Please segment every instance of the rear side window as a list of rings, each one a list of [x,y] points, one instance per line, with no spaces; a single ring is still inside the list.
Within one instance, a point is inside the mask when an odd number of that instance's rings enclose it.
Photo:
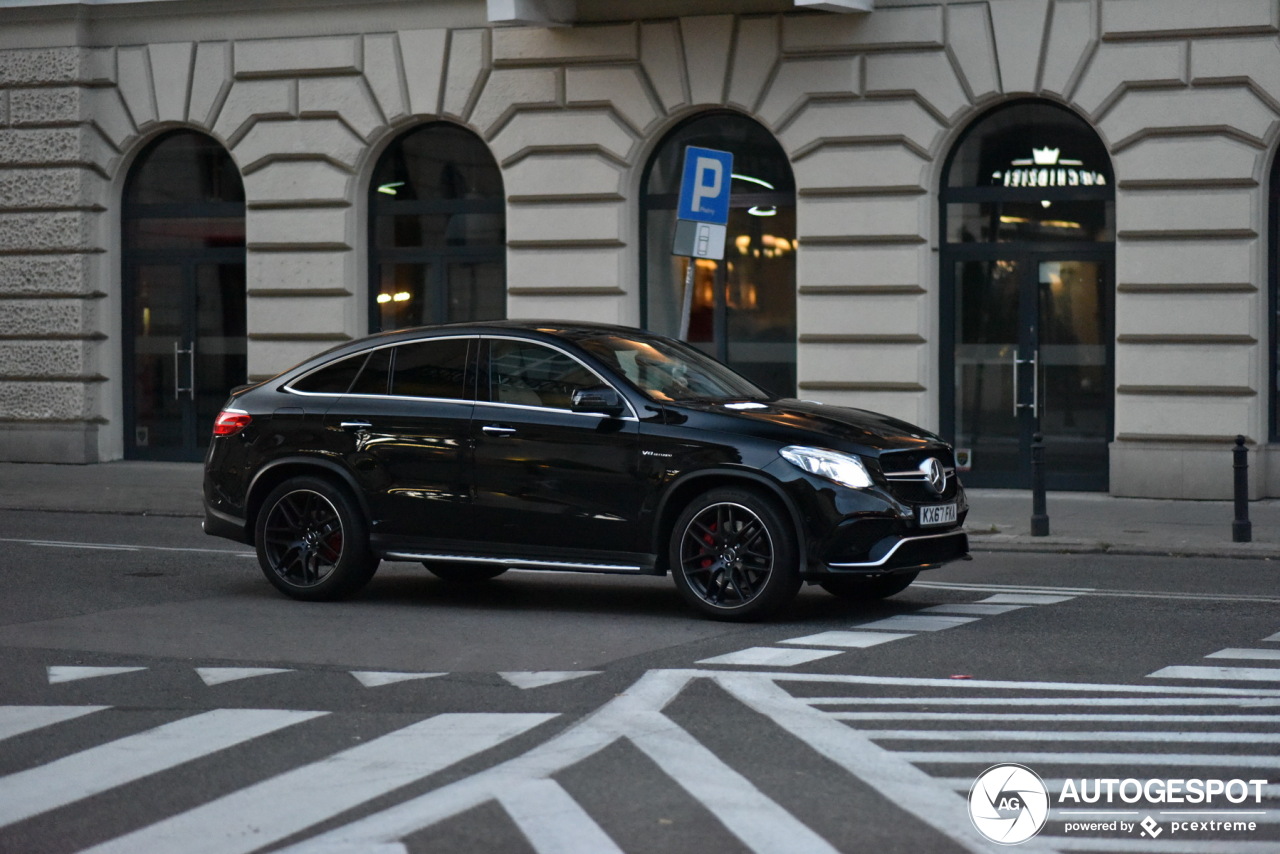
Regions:
[[[360,353],[325,366],[291,383],[289,388],[299,392],[315,394],[346,394],[367,359],[367,353]]]
[[[396,347],[391,380],[391,394],[395,396],[470,400],[475,399],[467,384],[468,346],[469,340],[464,338],[421,341]]]
[[[369,395],[387,395],[389,388],[391,359],[393,348],[385,347],[371,353],[362,370],[350,389],[350,394]]]

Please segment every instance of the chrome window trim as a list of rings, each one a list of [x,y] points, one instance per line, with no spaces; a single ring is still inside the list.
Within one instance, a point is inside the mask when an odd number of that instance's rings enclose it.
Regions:
[[[366,399],[419,400],[437,402],[449,402],[471,404],[478,402],[475,398],[468,399],[454,398],[437,398],[414,396],[382,394],[360,394],[321,392],[309,392],[292,388],[293,384],[336,363],[337,359],[318,366],[307,372],[288,381],[280,390],[299,396]],[[431,341],[466,340],[480,340],[481,336],[473,334],[435,336],[385,343],[350,354],[344,358],[353,358],[362,354],[367,358],[373,353],[384,349]]]

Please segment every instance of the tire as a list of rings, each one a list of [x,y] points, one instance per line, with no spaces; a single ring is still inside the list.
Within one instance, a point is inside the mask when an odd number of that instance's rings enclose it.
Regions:
[[[280,591],[294,598],[309,601],[326,601],[346,598],[355,594],[372,578],[380,561],[369,550],[366,523],[358,507],[346,491],[321,478],[306,476],[290,479],[277,487],[266,497],[255,523],[255,540],[259,564],[266,578]]]
[[[846,576],[832,577],[820,582],[822,588],[833,595],[843,598],[857,600],[882,599],[896,594],[906,589],[918,577],[918,571],[866,576]]]
[[[704,615],[719,620],[748,621],[766,618],[791,602],[800,586],[798,546],[791,525],[774,502],[753,491],[737,488],[716,488],[696,498],[678,517],[670,534],[669,559],[676,586],[687,602]]]
[[[423,561],[423,565],[432,573],[441,579],[451,583],[476,583],[486,581],[497,577],[507,572],[507,567],[502,567],[478,563],[438,561]]]

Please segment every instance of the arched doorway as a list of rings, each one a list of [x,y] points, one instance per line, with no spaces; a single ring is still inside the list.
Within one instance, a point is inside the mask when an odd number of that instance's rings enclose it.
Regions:
[[[247,380],[246,310],[245,203],[243,184],[229,153],[213,139],[194,131],[178,130],[155,139],[138,155],[124,187],[122,218],[125,453],[127,458],[199,461],[209,443],[211,425],[229,390]]]
[[[379,158],[370,187],[370,332],[437,323],[504,318],[506,313],[505,252],[505,202],[502,177],[495,160],[482,140],[467,129],[439,121],[418,127],[397,138]]]
[[[1109,474],[1109,446],[1114,426],[1114,182],[1108,154],[1097,134],[1071,111],[1045,102],[1017,102],[996,109],[974,123],[960,139],[945,166],[941,201],[941,359],[943,432],[953,440],[970,486],[1026,488],[1030,486],[1030,446],[1037,431],[1045,435],[1047,483],[1050,489],[1107,490]]]
[[[773,392],[788,397],[796,392],[796,246],[795,183],[786,153],[768,131],[751,119],[728,111],[700,115],[678,126],[661,142],[646,167],[642,182],[642,243],[645,248],[642,272],[642,326],[677,338],[684,322],[684,285],[689,259],[671,254],[684,152],[689,145],[732,152],[735,158],[724,261],[697,258],[686,340]]]

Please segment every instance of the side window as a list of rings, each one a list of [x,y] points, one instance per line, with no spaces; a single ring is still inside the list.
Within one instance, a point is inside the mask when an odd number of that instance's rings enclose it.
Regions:
[[[349,390],[349,394],[376,395],[387,395],[389,389],[391,356],[394,348],[385,347],[371,353],[363,369]]]
[[[391,394],[396,396],[470,400],[475,399],[466,384],[469,338],[421,341],[396,347],[391,382]]]
[[[600,385],[602,381],[582,364],[557,350],[535,343],[501,339],[493,339],[491,343],[489,362],[491,399],[495,402],[570,409],[573,391]]]
[[[367,357],[367,353],[360,353],[325,366],[290,384],[290,388],[300,392],[318,394],[345,394],[359,373]]]

